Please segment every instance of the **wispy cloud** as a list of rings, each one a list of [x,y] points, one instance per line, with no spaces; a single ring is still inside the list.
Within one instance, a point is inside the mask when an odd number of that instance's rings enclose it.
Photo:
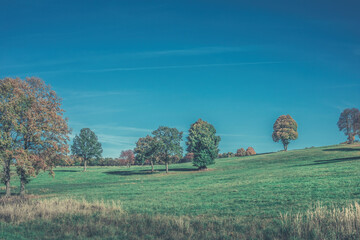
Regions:
[[[116,135],[102,134],[98,134],[99,141],[103,143],[111,144],[112,145],[119,146],[120,148],[126,146],[130,146],[130,145],[134,146],[137,139],[139,138],[135,137],[121,136]]]
[[[145,57],[147,58],[165,56],[187,56],[204,55],[237,52],[253,51],[259,48],[259,46],[251,46],[233,47],[215,46],[210,47],[202,47],[183,49],[169,49],[154,51],[128,52],[105,54],[93,54],[89,56],[82,56],[74,58],[64,59],[49,59],[45,61],[30,62],[26,62],[9,65],[1,65],[0,68],[5,70],[17,68],[42,67],[65,65],[82,62],[82,63],[98,61],[99,59],[130,58],[141,58]],[[50,71],[36,72],[30,72],[26,74],[47,73],[56,73],[63,72],[60,70],[48,70]]]
[[[152,70],[158,70],[175,69],[196,68],[216,67],[227,66],[233,66],[252,65],[273,64],[283,63],[282,62],[276,61],[268,61],[266,62],[244,62],[234,63],[208,64],[204,64],[184,65],[173,65],[163,66],[143,67],[129,67],[125,68],[121,67],[117,68],[107,68],[99,69],[87,70],[81,72],[106,72],[127,71],[131,71]]]
[[[156,70],[179,69],[201,68],[214,67],[232,66],[255,65],[260,65],[277,64],[284,63],[281,61],[259,61],[257,62],[248,62],[226,63],[219,63],[184,65],[172,65],[160,66],[138,67],[128,67],[106,68],[96,69],[74,70],[62,70],[48,71],[26,72],[12,74],[9,76],[39,76],[43,74],[53,74],[76,73],[95,73],[110,72],[133,71],[137,71]]]
[[[246,46],[242,47],[205,47],[186,49],[163,50],[155,51],[147,51],[135,53],[130,54],[134,56],[147,57],[168,56],[177,56],[198,55],[217,54],[221,53],[240,52],[251,51],[249,50],[253,50],[256,48],[253,46]]]
[[[239,137],[254,138],[268,138],[268,136],[260,136],[256,135],[242,134],[232,134],[220,133],[217,135],[224,137]]]
[[[132,95],[138,93],[134,91],[81,91],[65,90],[61,91],[68,96],[66,97],[69,98],[79,98],[83,99],[84,98],[88,98],[103,97],[107,96],[124,95],[122,96],[128,95]]]
[[[136,132],[146,132],[150,133],[152,131],[151,129],[139,128],[135,127],[121,126],[101,125],[94,125],[91,127],[95,127],[93,128],[103,130],[119,131]]]

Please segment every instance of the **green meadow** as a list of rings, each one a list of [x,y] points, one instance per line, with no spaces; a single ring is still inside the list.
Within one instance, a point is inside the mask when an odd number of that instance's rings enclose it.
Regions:
[[[113,167],[89,167],[87,172],[83,172],[81,167],[56,167],[54,179],[46,173],[41,174],[30,182],[27,186],[27,193],[34,199],[52,199],[50,198],[85,200],[90,203],[103,200],[104,202],[119,201],[122,209],[129,216],[144,216],[144,218],[159,216],[172,218],[200,219],[215,219],[223,221],[227,219],[235,219],[240,227],[234,230],[240,238],[243,231],[249,231],[240,224],[254,221],[261,225],[279,218],[280,214],[293,213],[303,213],[317,204],[330,207],[345,207],[360,200],[360,145],[340,145],[265,154],[246,157],[217,159],[215,165],[211,165],[208,171],[198,171],[189,163],[170,165],[170,173],[166,174],[162,165],[157,165],[155,174],[150,172],[151,166]],[[69,239],[76,237],[80,239],[114,237],[140,239],[144,238],[153,239],[167,239],[196,238],[207,238],[206,235],[182,235],[178,237],[174,235],[160,235],[147,230],[146,235],[133,235],[131,230],[123,228],[123,232],[116,233],[115,229],[104,232],[97,232],[92,235],[83,234],[80,230],[69,234]],[[31,223],[24,223],[17,225],[10,222],[1,224],[3,234],[9,238],[14,237],[27,239],[29,232],[35,233],[38,225],[39,234],[49,234],[42,237],[51,239],[67,237],[63,235],[53,235],[40,227],[41,219]],[[219,235],[212,235],[207,237],[222,239],[229,235],[227,231]],[[266,234],[262,233],[248,238],[265,238]],[[12,181],[13,191],[17,191],[18,181]]]

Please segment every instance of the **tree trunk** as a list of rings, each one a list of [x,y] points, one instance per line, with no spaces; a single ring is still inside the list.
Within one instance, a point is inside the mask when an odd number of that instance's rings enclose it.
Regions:
[[[6,190],[5,197],[10,197],[11,196],[10,181],[11,180],[7,180],[5,183],[6,187]]]
[[[4,160],[3,173],[3,180],[5,184],[6,190],[5,195],[6,197],[10,197],[11,195],[11,189],[10,185],[11,175],[11,159],[6,159]]]
[[[87,160],[84,160],[84,170],[82,171],[86,172],[87,164]]]
[[[287,146],[289,145],[285,144],[284,145],[284,151],[287,152]]]
[[[25,181],[22,176],[20,179],[20,196],[23,196],[21,197],[25,196]]]
[[[151,168],[152,168],[151,172],[154,172],[154,164],[152,160],[151,163]]]
[[[166,167],[166,173],[168,173],[168,162],[165,163]]]
[[[353,144],[354,142],[354,138],[356,137],[351,134],[349,134],[348,137],[349,144]]]

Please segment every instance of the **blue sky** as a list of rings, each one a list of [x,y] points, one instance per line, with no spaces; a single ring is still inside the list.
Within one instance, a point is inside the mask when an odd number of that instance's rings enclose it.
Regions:
[[[360,1],[143,1],[34,1],[0,0],[0,78],[35,76],[42,78],[63,98],[63,105],[74,135],[84,127],[89,127],[98,135],[104,149],[104,156],[118,157],[122,150],[133,148],[137,139],[147,135],[161,125],[175,127],[186,133],[192,123],[201,118],[213,124],[222,138],[220,145],[221,152],[235,151],[241,147],[253,146],[257,152],[279,151],[282,145],[271,141],[272,126],[278,116],[289,113],[299,124],[299,139],[289,145],[289,149],[336,144],[345,141],[346,137],[337,129],[336,123],[342,109],[350,107],[360,107],[360,27]]]

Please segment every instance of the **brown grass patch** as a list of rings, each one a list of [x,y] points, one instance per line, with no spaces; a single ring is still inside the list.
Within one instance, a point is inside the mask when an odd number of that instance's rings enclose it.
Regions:
[[[36,219],[48,219],[67,214],[76,214],[89,215],[97,212],[103,214],[107,214],[109,211],[114,212],[122,212],[119,202],[114,201],[106,203],[103,201],[88,202],[85,200],[75,200],[70,198],[64,199],[55,198],[38,200],[31,197],[25,197],[27,198],[18,197],[4,198],[6,197],[0,199],[0,220],[13,223],[18,223]]]

